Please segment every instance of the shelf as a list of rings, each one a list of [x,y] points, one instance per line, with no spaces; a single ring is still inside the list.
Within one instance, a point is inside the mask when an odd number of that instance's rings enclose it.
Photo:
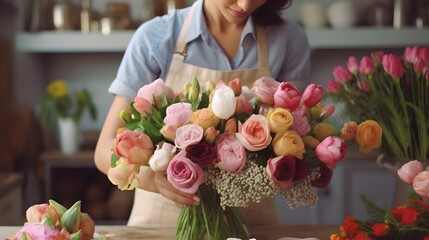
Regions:
[[[306,30],[311,44],[312,49],[339,49],[378,48],[402,48],[407,46],[420,45],[428,45],[429,41],[429,29],[403,28],[405,29],[383,28],[359,28],[335,30],[336,29],[328,29]],[[52,31],[43,31],[35,33],[21,32],[17,34],[16,42],[17,50],[21,52],[36,53],[61,53],[84,52],[123,52],[128,44],[134,32],[135,31],[116,31],[104,36],[102,33],[84,33],[77,31],[66,31],[62,32]]]

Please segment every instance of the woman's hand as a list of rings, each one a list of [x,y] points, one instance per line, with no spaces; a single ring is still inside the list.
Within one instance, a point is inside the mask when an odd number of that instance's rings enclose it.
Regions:
[[[157,189],[157,192],[180,205],[199,205],[200,201],[200,200],[197,194],[195,194],[185,193],[176,189],[167,179],[166,174],[163,172],[154,172],[154,183]]]

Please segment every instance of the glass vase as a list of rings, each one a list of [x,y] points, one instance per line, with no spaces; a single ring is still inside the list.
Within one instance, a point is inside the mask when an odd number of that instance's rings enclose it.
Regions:
[[[204,184],[200,186],[198,191],[200,198],[200,205],[196,206],[188,206],[182,210],[177,222],[176,229],[176,240],[187,240],[191,239],[196,240],[202,239],[213,240],[232,238],[249,239],[249,235],[245,219],[240,208],[226,207],[223,209],[220,204],[220,199],[215,189],[208,185]]]

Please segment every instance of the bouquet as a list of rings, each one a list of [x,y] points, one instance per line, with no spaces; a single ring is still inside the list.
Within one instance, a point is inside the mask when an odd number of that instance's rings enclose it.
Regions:
[[[335,129],[333,125],[328,124],[328,119],[335,110],[334,106],[324,106],[321,101],[323,93],[320,85],[310,84],[301,95],[297,88],[289,82],[280,83],[270,77],[263,77],[255,81],[251,89],[242,85],[239,77],[228,82],[220,81],[216,84],[208,81],[205,90],[201,89],[198,79],[194,78],[183,87],[183,92],[175,93],[159,79],[141,88],[131,106],[131,111],[122,110],[120,116],[127,126],[118,131],[113,147],[111,166],[107,174],[111,182],[123,190],[130,190],[140,185],[136,176],[141,167],[150,167],[154,171],[164,171],[169,182],[179,190],[189,193],[199,193],[202,203],[198,206],[190,206],[183,209],[177,223],[176,234],[177,239],[223,239],[230,237],[248,238],[248,233],[240,208],[246,207],[251,203],[258,203],[263,198],[280,194],[292,208],[305,205],[315,205],[317,198],[314,188],[326,188],[329,184],[336,164],[345,158],[347,146],[355,142],[359,144],[361,151],[367,153],[379,147],[381,143],[382,128],[375,121],[367,120],[360,123],[350,121],[340,129]]]
[[[93,120],[97,118],[97,113],[96,108],[93,102],[90,94],[88,90],[84,89],[78,92],[72,97],[64,81],[60,80],[55,80],[50,83],[47,87],[47,92],[42,98],[40,106],[39,113],[42,119],[43,125],[47,128],[52,128],[54,120],[58,117],[61,118],[72,118],[75,122],[79,122],[84,111],[88,109]]]
[[[407,160],[414,159],[424,161],[429,159],[429,52],[429,48],[407,47],[401,57],[391,54],[385,54],[380,51],[373,52],[370,56],[363,56],[359,63],[355,56],[350,56],[346,66],[337,66],[333,71],[334,79],[328,82],[327,90],[330,97],[344,103],[346,114],[356,120],[363,119],[374,119],[383,127],[383,149],[389,155]]]
[[[81,202],[78,201],[68,209],[57,202],[53,200],[49,200],[49,203],[37,204],[28,208],[26,212],[26,217],[27,221],[21,229],[16,234],[13,238],[5,240],[29,240],[46,239],[69,240],[103,240],[108,239],[95,233],[95,227],[93,219],[88,214],[81,211]]]
[[[399,177],[407,184],[412,185],[417,194],[410,194],[409,199],[406,203],[400,205],[390,210],[376,206],[372,201],[364,196],[362,196],[362,200],[368,211],[369,219],[365,221],[359,220],[349,215],[345,219],[345,224],[339,228],[340,234],[331,234],[331,240],[350,240],[355,239],[378,240],[386,239],[393,240],[409,239],[418,240],[429,240],[429,205],[428,201],[429,195],[429,169],[425,170],[422,163],[417,160],[412,160],[402,166],[397,172]]]

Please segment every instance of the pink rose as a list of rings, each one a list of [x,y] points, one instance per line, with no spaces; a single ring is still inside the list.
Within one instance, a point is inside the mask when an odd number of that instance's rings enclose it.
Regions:
[[[421,162],[417,160],[412,160],[414,161],[410,161],[404,164],[397,172],[400,179],[409,185],[411,185],[413,184],[413,180],[417,175],[418,174],[424,170],[424,168]]]
[[[140,167],[136,165],[127,164],[120,160],[119,160],[114,168],[109,168],[107,175],[112,184],[117,185],[118,188],[122,190],[132,190],[139,186],[139,181],[137,177],[138,172]]]
[[[195,144],[201,141],[204,135],[204,130],[201,126],[194,124],[186,124],[176,130],[176,137],[174,141],[176,147],[180,149],[185,149],[188,145]]]
[[[242,126],[239,126],[239,131],[236,136],[246,149],[250,151],[257,151],[261,150],[265,148],[270,144],[272,139],[265,117],[261,115],[253,115],[249,118],[248,118]]]
[[[352,73],[356,74],[357,72],[359,67],[357,59],[355,56],[350,56],[347,63],[347,69]]]
[[[421,171],[413,180],[413,187],[417,194],[418,194],[426,198],[429,198],[429,171]]]
[[[216,165],[219,169],[235,173],[240,172],[244,168],[246,161],[247,157],[247,153],[245,148],[235,136],[231,134],[224,133],[220,134],[216,143],[217,158]]]
[[[263,103],[269,105],[274,105],[274,97],[273,97],[280,83],[273,79],[274,78],[267,77],[263,77],[257,80],[256,80],[252,89],[256,97]]]
[[[28,222],[35,223],[39,223],[41,222],[47,217],[52,220],[53,223],[56,223],[59,219],[59,215],[55,208],[49,205],[50,204],[43,203],[45,204],[37,204],[32,206],[27,209],[26,214],[26,218]]]
[[[175,96],[174,92],[170,87],[166,86],[164,81],[161,79],[157,79],[151,83],[144,86],[138,90],[137,96],[146,100],[152,105],[155,105],[154,98],[157,99],[164,94],[169,98],[173,98]]]
[[[180,126],[188,122],[193,111],[192,110],[192,105],[189,103],[176,103],[171,105],[166,108],[166,116],[164,119],[164,123],[168,125],[175,125]]]
[[[146,118],[148,114],[151,114],[152,112],[152,107],[153,107],[151,103],[142,97],[136,96],[133,104],[134,108],[139,112],[142,118]]]
[[[336,163],[340,161],[345,157],[346,149],[346,145],[344,140],[338,137],[332,136],[328,136],[321,142],[319,144],[316,148],[315,152],[317,157],[330,168],[334,168],[336,167]]]
[[[282,82],[278,87],[275,93],[274,94],[274,107],[280,107],[288,109],[293,112],[299,105],[301,100],[301,95],[299,91],[295,86],[288,82]]]
[[[202,184],[204,180],[204,172],[198,164],[194,163],[189,159],[185,157],[181,156],[177,156],[172,159],[167,169],[167,178],[170,183],[177,189],[183,192],[188,193],[196,193],[200,184]]]
[[[386,54],[388,55],[384,55],[382,61],[382,65],[385,71],[389,74],[394,78],[401,78],[405,71],[400,58],[393,54]]]
[[[298,135],[302,137],[308,134],[311,128],[310,124],[308,121],[307,117],[300,115],[299,112],[294,112],[296,111],[292,112],[293,118],[293,123],[291,127]]]
[[[333,71],[333,75],[336,81],[343,84],[347,82],[352,79],[353,76],[351,72],[346,68],[342,66],[336,66]]]
[[[341,83],[340,85],[337,81],[333,80],[329,80],[327,83],[327,92],[334,94],[340,93],[339,92],[341,89]]]
[[[295,169],[296,161],[302,161],[297,159],[291,155],[287,155],[285,156],[280,156],[269,159],[267,163],[266,172],[270,178],[280,190],[284,190],[291,186],[293,182],[293,178],[295,174]]]
[[[309,108],[313,107],[314,106],[321,101],[323,94],[323,90],[321,85],[315,84],[309,84],[305,89],[303,94],[301,100],[302,103]]]
[[[149,136],[141,132],[137,132],[126,129],[121,129],[116,136],[114,144],[114,151],[118,156],[126,159],[128,163],[138,165],[144,165],[148,162],[154,151],[154,147],[152,142]]]
[[[359,71],[362,75],[369,75],[375,73],[376,69],[376,68],[373,62],[368,56],[364,56],[361,60],[360,64]]]
[[[27,238],[22,238],[22,236],[24,232],[28,234],[31,238],[33,240],[63,240],[70,239],[70,234],[66,231],[62,231],[48,225],[43,225],[39,223],[30,223],[28,222],[24,224],[24,226],[16,233],[15,238],[18,239],[25,239]]]

